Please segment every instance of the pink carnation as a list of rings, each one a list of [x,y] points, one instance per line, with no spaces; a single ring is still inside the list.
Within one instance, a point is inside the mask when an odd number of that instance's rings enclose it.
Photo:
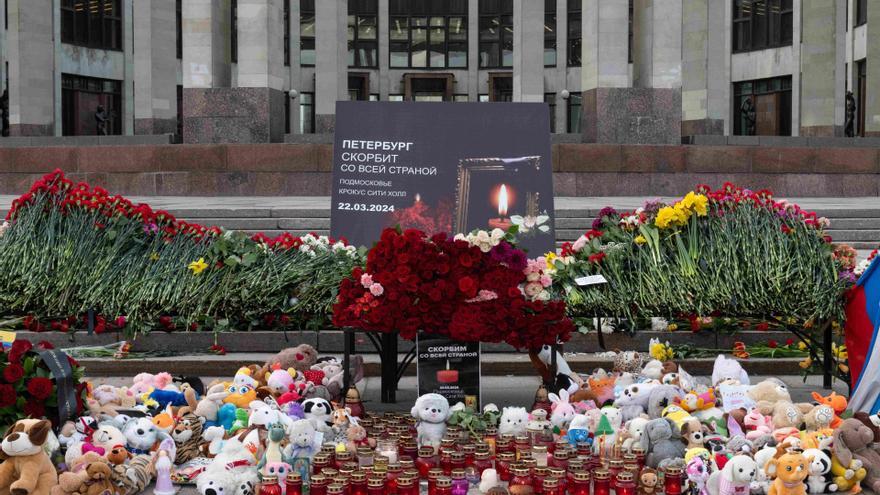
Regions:
[[[373,286],[373,281],[372,276],[366,273],[365,273],[361,275],[360,281],[361,285],[365,288],[370,288],[372,284]]]
[[[373,283],[369,286],[369,290],[372,295],[377,297],[382,295],[384,293],[384,289],[382,285],[378,283]]]

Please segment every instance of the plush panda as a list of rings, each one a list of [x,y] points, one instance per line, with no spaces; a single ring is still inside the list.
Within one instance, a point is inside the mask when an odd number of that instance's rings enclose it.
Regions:
[[[806,449],[802,454],[807,458],[812,458],[809,467],[809,476],[805,482],[807,487],[807,492],[811,494],[820,494],[836,492],[839,488],[833,481],[833,476],[830,472],[831,470],[831,459],[828,451],[824,451],[819,449]]]
[[[304,418],[312,422],[315,430],[322,432],[327,432],[331,431],[331,416],[333,411],[333,407],[330,402],[322,398],[310,398],[302,402]]]

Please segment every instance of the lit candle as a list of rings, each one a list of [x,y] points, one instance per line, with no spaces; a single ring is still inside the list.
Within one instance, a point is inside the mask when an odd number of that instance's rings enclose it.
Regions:
[[[506,218],[508,210],[508,198],[507,189],[505,184],[501,184],[498,195],[498,210],[499,218],[495,218],[489,219],[489,226],[492,228],[499,228],[505,231],[511,227],[512,223],[508,218]]]
[[[457,383],[459,378],[459,371],[450,369],[450,365],[447,359],[446,365],[446,369],[437,371],[436,376],[438,383],[448,384]]]

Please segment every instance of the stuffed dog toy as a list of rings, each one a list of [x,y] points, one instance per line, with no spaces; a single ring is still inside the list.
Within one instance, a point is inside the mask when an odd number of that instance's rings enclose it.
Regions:
[[[52,487],[58,484],[58,476],[54,466],[43,448],[51,431],[51,423],[45,420],[22,419],[9,428],[0,446],[0,493],[20,495],[48,495]]]

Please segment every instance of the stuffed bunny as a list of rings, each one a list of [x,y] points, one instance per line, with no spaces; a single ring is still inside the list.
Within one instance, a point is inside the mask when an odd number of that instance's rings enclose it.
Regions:
[[[552,412],[550,417],[550,421],[553,426],[562,430],[566,428],[574,417],[576,413],[575,409],[569,401],[569,393],[565,390],[560,390],[558,395],[551,392],[548,396],[552,404],[551,408]]]
[[[860,461],[867,470],[867,475],[863,481],[863,486],[876,493],[880,493],[880,453],[870,447],[874,437],[873,431],[858,419],[850,418],[843,421],[833,434],[833,452],[843,466],[848,466],[853,459]]]
[[[685,447],[678,435],[674,425],[671,421],[665,418],[658,418],[648,422],[645,428],[642,441],[648,452],[646,460],[649,467],[656,468],[659,466],[661,460],[683,458],[685,451]]]

